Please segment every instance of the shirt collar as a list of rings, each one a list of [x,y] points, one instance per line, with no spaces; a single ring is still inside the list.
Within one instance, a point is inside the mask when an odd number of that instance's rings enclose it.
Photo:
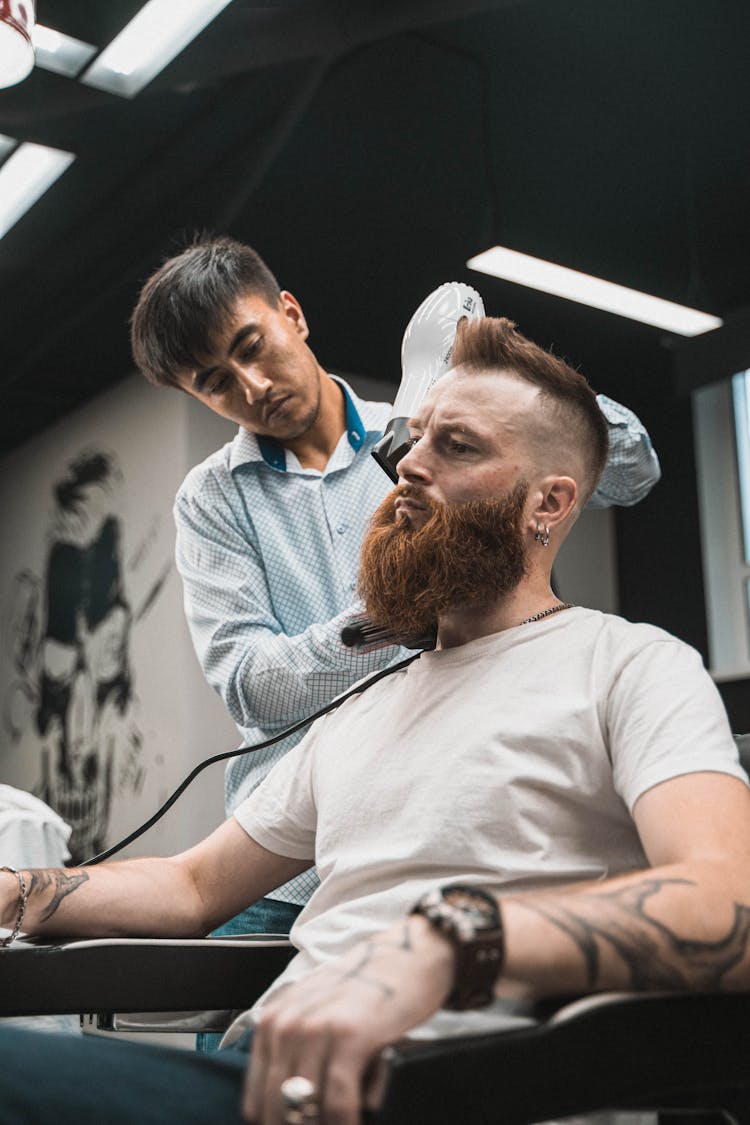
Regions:
[[[232,443],[230,458],[230,471],[249,462],[263,461],[272,468],[282,472],[286,472],[286,450],[274,439],[264,435],[256,435],[241,427]],[[346,430],[348,441],[355,453],[360,450],[369,433],[378,434],[382,433],[382,427],[371,408],[375,404],[359,399],[350,387],[340,377],[330,376],[341,387],[344,394],[346,407]]]

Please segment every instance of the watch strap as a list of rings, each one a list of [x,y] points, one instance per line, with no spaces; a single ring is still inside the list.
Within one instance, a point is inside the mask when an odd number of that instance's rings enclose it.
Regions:
[[[455,962],[453,987],[442,1007],[453,1010],[465,1010],[484,1007],[491,1003],[494,997],[494,986],[502,969],[504,953],[504,935],[500,909],[494,897],[475,887],[454,885],[430,891],[422,897],[412,911],[426,917],[433,927],[450,941],[453,948]]]

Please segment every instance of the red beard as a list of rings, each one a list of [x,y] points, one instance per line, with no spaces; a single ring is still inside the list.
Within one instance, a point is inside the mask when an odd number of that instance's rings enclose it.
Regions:
[[[362,549],[359,590],[370,619],[396,634],[423,635],[436,626],[440,615],[453,608],[497,603],[516,588],[528,569],[522,517],[529,487],[523,480],[499,500],[480,500],[450,505],[430,503],[431,513],[423,527],[414,530],[405,518],[396,516],[395,501],[400,494],[423,498],[419,489],[403,484],[394,489],[374,513]]]

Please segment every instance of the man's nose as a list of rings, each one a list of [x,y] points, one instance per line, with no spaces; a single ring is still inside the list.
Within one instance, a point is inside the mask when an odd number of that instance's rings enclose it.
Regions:
[[[429,468],[427,464],[426,452],[420,442],[415,442],[398,462],[396,468],[399,479],[409,482],[417,481],[424,482],[429,478]]]
[[[268,394],[272,387],[272,382],[259,367],[238,365],[235,369],[235,375],[242,390],[249,404],[253,405],[263,400]]]

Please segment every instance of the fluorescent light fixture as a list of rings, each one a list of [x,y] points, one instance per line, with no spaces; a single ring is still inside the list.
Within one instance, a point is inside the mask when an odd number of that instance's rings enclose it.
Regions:
[[[0,168],[0,238],[4,236],[36,201],[40,198],[74,160],[74,154],[34,143],[22,143]]]
[[[16,146],[18,142],[15,138],[2,134],[0,134],[0,162],[2,162]]]
[[[31,33],[34,21],[34,9],[30,2],[21,3],[17,0],[0,0],[0,87],[4,88],[14,85],[26,78],[34,67],[34,52],[31,40]]]
[[[99,48],[45,26],[37,24],[31,34],[36,58],[36,65],[44,69],[69,77],[76,77],[97,52]]]
[[[83,75],[81,82],[106,91],[128,97],[134,96],[149,82],[229,4],[230,0],[149,0],[123,30],[102,52]]]
[[[636,320],[684,336],[695,336],[721,326],[723,322],[720,318],[610,282],[502,247],[497,246],[469,259],[467,264],[469,268],[545,292]]]

